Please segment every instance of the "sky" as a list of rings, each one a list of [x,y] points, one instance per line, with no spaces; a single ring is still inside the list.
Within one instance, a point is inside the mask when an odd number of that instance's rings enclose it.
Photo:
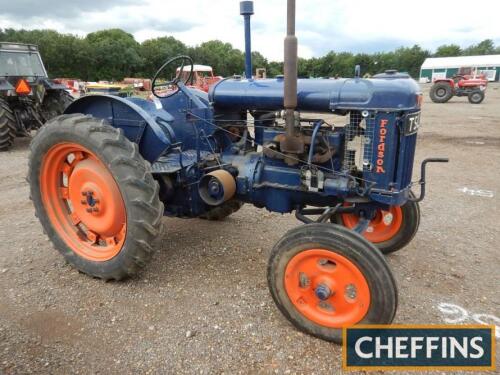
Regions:
[[[438,45],[454,43],[464,47],[488,38],[500,46],[500,0],[485,0],[476,3],[446,0],[421,0],[417,1],[387,0],[297,0],[297,36],[299,40],[299,56],[306,58],[321,56],[332,50],[338,52],[369,53],[392,50],[398,47],[418,44],[433,51]],[[27,29],[48,28],[83,36],[90,32],[107,28],[120,28],[133,34],[139,42],[161,36],[172,36],[191,46],[197,45],[207,40],[218,39],[244,50],[243,20],[239,13],[239,0],[4,0],[0,0],[0,28],[23,28]],[[255,14],[252,18],[253,37],[252,49],[260,52],[269,60],[282,60],[286,18],[286,0],[254,0]]]

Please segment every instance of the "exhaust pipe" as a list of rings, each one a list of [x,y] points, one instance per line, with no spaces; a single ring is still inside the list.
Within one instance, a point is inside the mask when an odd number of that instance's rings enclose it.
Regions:
[[[304,150],[304,142],[296,132],[298,121],[295,110],[297,106],[297,93],[298,59],[297,53],[298,45],[298,41],[295,35],[296,0],[287,0],[287,34],[284,43],[284,101],[285,117],[286,135],[280,145],[281,151],[286,153],[295,154],[301,154]]]
[[[254,13],[253,1],[240,1],[240,15],[244,16],[245,36],[245,75],[247,79],[252,79],[252,70],[253,70],[252,66],[251,45],[251,33],[250,18]]]
[[[284,107],[287,112],[291,111],[293,112],[297,106],[297,69],[298,59],[297,55],[298,43],[295,33],[295,0],[287,0],[287,33],[284,44]]]

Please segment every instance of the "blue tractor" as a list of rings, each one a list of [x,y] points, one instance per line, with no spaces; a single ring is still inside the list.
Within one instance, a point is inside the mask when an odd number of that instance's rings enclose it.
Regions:
[[[278,213],[293,213],[305,224],[287,232],[272,250],[268,265],[268,282],[271,294],[279,309],[299,329],[326,340],[341,342],[341,327],[357,324],[388,324],[393,320],[397,305],[397,285],[382,254],[402,249],[416,233],[420,217],[418,203],[425,195],[425,167],[428,162],[441,162],[447,159],[427,159],[422,163],[419,197],[412,194],[412,173],[422,97],[419,86],[407,75],[389,71],[369,79],[361,79],[357,68],[353,79],[297,79],[297,40],[295,36],[295,0],[289,0],[285,46],[284,78],[256,80],[251,78],[250,30],[251,0],[240,4],[246,27],[246,77],[232,77],[220,81],[207,93],[185,86],[183,70],[192,72],[193,62],[187,55],[170,59],[159,69],[153,81],[154,101],[103,95],[86,96],[72,103],[62,115],[50,121],[38,132],[31,145],[29,176],[31,195],[38,218],[55,247],[78,270],[98,278],[119,280],[135,274],[151,260],[155,240],[162,232],[162,216],[222,220],[246,203]],[[326,123],[321,114],[341,115],[341,124]],[[174,79],[165,79],[178,65],[182,67]]]

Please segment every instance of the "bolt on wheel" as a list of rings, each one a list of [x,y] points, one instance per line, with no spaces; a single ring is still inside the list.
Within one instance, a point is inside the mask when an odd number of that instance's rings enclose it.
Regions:
[[[309,319],[327,327],[339,327],[354,322],[359,322],[365,316],[370,304],[370,292],[366,279],[354,263],[347,258],[337,253],[324,249],[309,249],[301,252],[291,258],[285,269],[285,289],[293,305],[305,316]]]
[[[364,238],[371,242],[381,251],[385,254],[400,250],[410,242],[418,231],[420,220],[420,211],[418,203],[410,200],[408,200],[403,206],[392,206],[387,210],[378,209],[374,217],[370,220],[366,229],[362,234]],[[332,222],[346,227],[351,230],[357,230],[361,218],[355,213],[343,213],[334,215],[331,219]],[[410,192],[410,197],[414,197],[414,193]]]
[[[288,232],[273,248],[268,265],[268,283],[271,294],[280,311],[298,328],[310,334],[330,341],[342,342],[342,328],[360,323],[367,324],[387,324],[391,322],[395,314],[397,303],[397,291],[395,282],[390,270],[382,255],[367,241],[355,233],[341,226],[323,223],[315,223],[296,228]]]
[[[43,160],[41,172],[41,195],[49,217],[57,232],[72,248],[74,252],[86,259],[94,261],[107,261],[118,254],[125,240],[126,228],[126,214],[124,202],[117,184],[107,167],[101,162],[93,152],[78,144],[69,142],[55,145],[46,154]]]
[[[119,280],[137,273],[151,258],[154,251],[153,242],[161,231],[161,220],[164,210],[163,205],[159,200],[159,186],[150,172],[150,165],[141,157],[136,146],[120,132],[102,120],[79,114],[60,116],[50,121],[39,130],[32,142],[28,178],[30,185],[30,196],[33,202],[36,214],[50,240],[67,261],[82,272],[99,278]]]

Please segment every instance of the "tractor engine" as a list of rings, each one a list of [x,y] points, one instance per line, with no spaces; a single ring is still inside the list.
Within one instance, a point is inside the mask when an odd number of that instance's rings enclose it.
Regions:
[[[329,80],[298,80],[298,97],[294,121],[295,138],[301,144],[300,151],[292,154],[281,147],[286,136],[286,126],[283,122],[283,86],[285,81],[281,78],[255,81],[238,79],[225,80],[214,86],[208,95],[218,124],[232,124],[235,129],[247,122],[246,117],[249,112],[253,118],[253,137],[248,128],[243,128],[246,139],[253,143],[255,152],[260,144],[263,151],[250,175],[247,169],[241,167],[241,156],[225,155],[222,160],[240,165],[237,178],[240,193],[245,185],[255,187],[245,194],[269,209],[281,212],[289,212],[305,201],[312,205],[325,204],[325,197],[334,196],[363,198],[389,205],[400,204],[408,198],[419,118],[421,97],[417,84],[407,76],[390,72],[371,80],[353,79]],[[277,199],[266,193],[267,188],[278,187],[278,180],[282,190],[294,190],[293,196],[301,196],[287,200]],[[317,117],[329,113],[338,114],[339,124],[329,124]],[[310,199],[299,195],[303,192],[313,193]],[[256,159],[253,153],[247,159]]]

